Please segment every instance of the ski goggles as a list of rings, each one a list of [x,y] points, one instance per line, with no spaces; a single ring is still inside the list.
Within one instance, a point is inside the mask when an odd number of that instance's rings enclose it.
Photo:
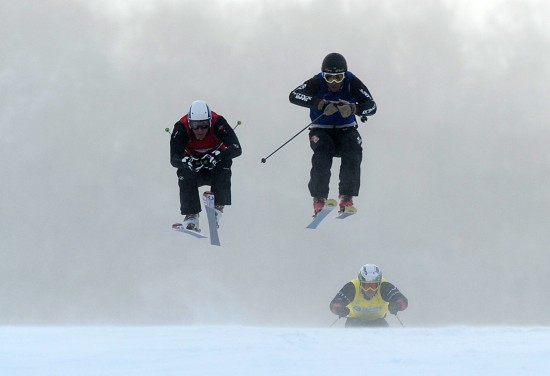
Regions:
[[[196,130],[201,129],[201,130],[208,129],[210,126],[210,120],[202,120],[198,121],[190,121],[189,125],[192,130]]]
[[[323,72],[323,77],[327,83],[339,83],[343,81],[345,77],[345,73],[329,73]]]
[[[363,290],[367,291],[370,290],[374,290],[378,289],[379,285],[377,282],[361,282],[361,286]]]

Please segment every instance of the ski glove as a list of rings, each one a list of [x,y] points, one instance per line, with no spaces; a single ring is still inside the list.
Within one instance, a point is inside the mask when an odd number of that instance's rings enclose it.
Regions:
[[[203,163],[197,158],[195,158],[191,156],[187,156],[182,159],[182,163],[187,165],[187,166],[190,170],[194,172],[198,172],[203,167]]]
[[[355,114],[356,106],[355,104],[348,102],[344,100],[340,100],[338,104],[337,105],[338,110],[343,118],[347,118],[353,114]]]
[[[367,122],[368,119],[367,114],[367,110],[365,110],[359,115],[361,115],[360,119],[363,123]]]
[[[394,315],[398,314],[396,313],[403,310],[406,309],[406,305],[400,298],[397,300],[389,303],[388,308],[389,312]]]
[[[349,308],[346,307],[341,304],[337,303],[333,305],[332,309],[333,313],[337,314],[340,318],[343,317],[347,317],[350,312]]]
[[[318,102],[317,107],[318,111],[323,111],[324,116],[328,116],[332,115],[338,111],[338,109],[336,106],[336,104],[323,99]]]
[[[218,150],[216,150],[209,154],[205,154],[201,159],[201,162],[204,167],[209,170],[212,170],[221,159],[220,156],[221,152]]]

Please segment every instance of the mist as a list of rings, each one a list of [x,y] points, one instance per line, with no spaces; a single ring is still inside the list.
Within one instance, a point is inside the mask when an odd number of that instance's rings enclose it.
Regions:
[[[73,1],[3,2],[1,3],[0,113],[0,325],[47,324],[222,324],[328,326],[335,318],[327,308],[332,297],[367,263],[377,263],[386,277],[408,297],[411,306],[400,316],[409,326],[456,325],[550,325],[547,294],[550,236],[550,198],[549,109],[550,5],[544,1],[426,1],[416,4],[403,0],[384,2],[367,0],[329,1]],[[305,131],[262,165],[259,161],[309,123],[308,110],[289,104],[288,93],[320,70],[322,58],[331,51],[344,54],[350,70],[366,83],[378,105],[378,113],[359,127],[364,144],[360,197],[354,199],[359,214],[345,221],[327,220],[314,232],[305,229],[313,210],[307,187],[311,154]],[[225,210],[220,229],[221,248],[171,231],[171,224],[180,220],[176,172],[169,162],[169,135],[164,131],[182,117],[194,99],[203,99],[232,124],[242,121],[237,131],[244,154],[233,162],[233,205]],[[334,162],[330,196],[337,196],[337,161]]]

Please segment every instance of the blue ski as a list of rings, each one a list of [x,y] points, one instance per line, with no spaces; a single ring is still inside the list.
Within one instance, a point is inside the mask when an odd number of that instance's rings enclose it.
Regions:
[[[325,201],[325,205],[321,211],[317,213],[317,214],[313,219],[311,223],[306,227],[309,229],[316,229],[319,224],[334,210],[337,205],[337,201],[333,199],[329,199]]]

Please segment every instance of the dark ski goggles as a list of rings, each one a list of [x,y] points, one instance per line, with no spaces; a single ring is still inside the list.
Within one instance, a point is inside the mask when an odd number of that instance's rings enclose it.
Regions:
[[[198,121],[190,121],[190,127],[193,131],[194,130],[203,129],[201,130],[208,129],[210,126],[210,120],[202,120]]]
[[[345,77],[345,73],[338,73],[332,74],[334,73],[329,73],[323,72],[323,76],[326,82],[331,83],[339,83],[343,81]]]

